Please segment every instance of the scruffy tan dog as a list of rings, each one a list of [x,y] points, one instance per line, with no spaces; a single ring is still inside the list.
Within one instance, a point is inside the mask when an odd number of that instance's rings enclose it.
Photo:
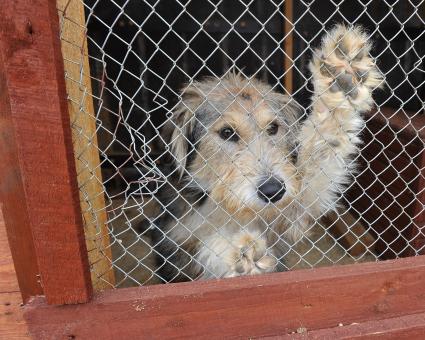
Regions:
[[[274,92],[270,86],[255,79],[247,79],[237,74],[229,74],[222,79],[210,78],[193,83],[184,90],[181,101],[174,113],[171,147],[177,166],[173,176],[175,180],[167,183],[161,189],[162,216],[152,222],[156,225],[154,244],[160,259],[160,276],[167,281],[193,280],[199,278],[226,277],[275,271],[285,269],[284,256],[290,242],[298,239],[326,212],[335,208],[335,203],[354,166],[351,159],[359,143],[358,133],[364,124],[360,114],[370,109],[373,103],[371,92],[383,82],[369,54],[370,46],[367,35],[358,27],[350,28],[340,25],[331,30],[323,39],[320,48],[315,51],[310,66],[314,89],[309,116],[305,121],[299,121],[302,110],[290,97]]]

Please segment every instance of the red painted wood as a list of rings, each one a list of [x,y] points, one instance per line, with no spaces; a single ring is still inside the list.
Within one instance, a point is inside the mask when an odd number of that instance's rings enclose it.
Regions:
[[[298,329],[299,333],[262,338],[267,340],[278,339],[339,339],[360,339],[364,340],[368,339],[403,340],[423,339],[425,334],[425,313],[417,313],[419,314],[407,315],[393,318],[356,323],[345,325],[341,324],[331,328],[316,330],[308,330],[301,327]]]
[[[9,235],[18,223],[20,236],[32,234],[39,267],[41,282],[48,302],[55,304],[75,303],[88,301],[91,295],[91,285],[76,180],[76,173],[72,149],[71,132],[67,107],[62,58],[60,48],[58,21],[56,2],[47,0],[0,1],[0,52],[3,65],[3,85],[9,99],[9,104],[2,104],[7,110],[2,115],[8,133],[2,133],[3,143],[16,150],[15,159],[10,155],[12,162],[8,177],[1,185],[5,202],[5,220]],[[16,256],[20,246],[11,240],[12,251]],[[18,276],[24,277],[33,273],[26,273],[18,266]],[[17,193],[15,198],[9,196],[8,191]],[[5,102],[4,95],[1,102]]]
[[[425,274],[425,256],[378,263],[360,264],[235,278],[223,280],[161,285],[106,291],[97,295],[89,304],[59,307],[46,305],[41,298],[35,300],[25,308],[25,315],[32,337],[41,340],[46,333],[52,338],[99,339],[126,339],[209,338],[239,337],[244,338],[288,334],[303,326],[309,330],[333,327],[341,323],[346,324],[390,318],[408,314],[425,312],[425,288],[423,281]]]
[[[7,222],[7,235],[13,258],[21,294],[24,301],[28,300],[30,296],[39,295],[43,293],[42,287],[39,283],[38,278],[39,271],[29,220],[29,215],[26,204],[23,180],[21,175],[18,157],[18,151],[11,116],[11,108],[7,88],[7,84],[4,66],[3,56],[0,52],[0,167],[0,207],[3,212],[4,218]]]

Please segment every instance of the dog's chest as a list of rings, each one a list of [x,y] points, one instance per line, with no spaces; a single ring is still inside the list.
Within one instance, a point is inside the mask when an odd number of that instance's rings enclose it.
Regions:
[[[187,214],[180,218],[176,226],[171,230],[175,237],[182,241],[188,237],[193,236],[201,241],[215,235],[227,235],[236,233],[241,230],[263,231],[268,227],[257,218],[245,220],[238,219],[230,214],[211,199],[209,197],[201,206],[193,207]]]

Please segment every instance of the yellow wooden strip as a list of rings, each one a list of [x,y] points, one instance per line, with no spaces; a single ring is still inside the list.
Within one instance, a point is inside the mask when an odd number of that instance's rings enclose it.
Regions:
[[[73,130],[73,139],[81,206],[85,227],[86,242],[91,269],[93,286],[95,290],[101,290],[112,287],[115,283],[113,269],[111,265],[112,256],[107,225],[107,215],[105,209],[105,200],[97,141],[96,124],[92,93],[85,27],[84,7],[81,0],[57,0],[57,5],[61,27],[61,43],[66,79],[71,126]]]

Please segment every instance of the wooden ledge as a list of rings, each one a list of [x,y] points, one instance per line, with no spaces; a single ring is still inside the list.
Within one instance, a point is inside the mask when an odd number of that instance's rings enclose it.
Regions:
[[[309,331],[334,327],[340,324],[351,324],[397,317],[417,313],[425,312],[425,287],[422,282],[425,275],[425,255],[420,257],[372,263],[323,268],[221,280],[140,287],[105,291],[96,295],[90,303],[80,305],[60,306],[48,306],[42,297],[36,298],[25,307],[25,316],[32,336],[41,340],[46,333],[52,338],[62,338],[89,339],[93,338],[108,339],[203,337],[213,338],[228,337],[255,337],[291,334],[301,327]]]
[[[310,331],[300,328],[293,334],[282,336],[270,337],[266,337],[267,340],[278,339],[289,339],[294,340],[307,338],[311,340],[316,339],[351,339],[383,339],[387,340],[391,339],[398,340],[404,339],[408,340],[415,339],[422,339],[425,333],[425,313],[417,313],[419,314],[406,315],[398,317],[386,319],[363,322],[364,323],[354,323],[347,325],[340,324],[336,327]]]

